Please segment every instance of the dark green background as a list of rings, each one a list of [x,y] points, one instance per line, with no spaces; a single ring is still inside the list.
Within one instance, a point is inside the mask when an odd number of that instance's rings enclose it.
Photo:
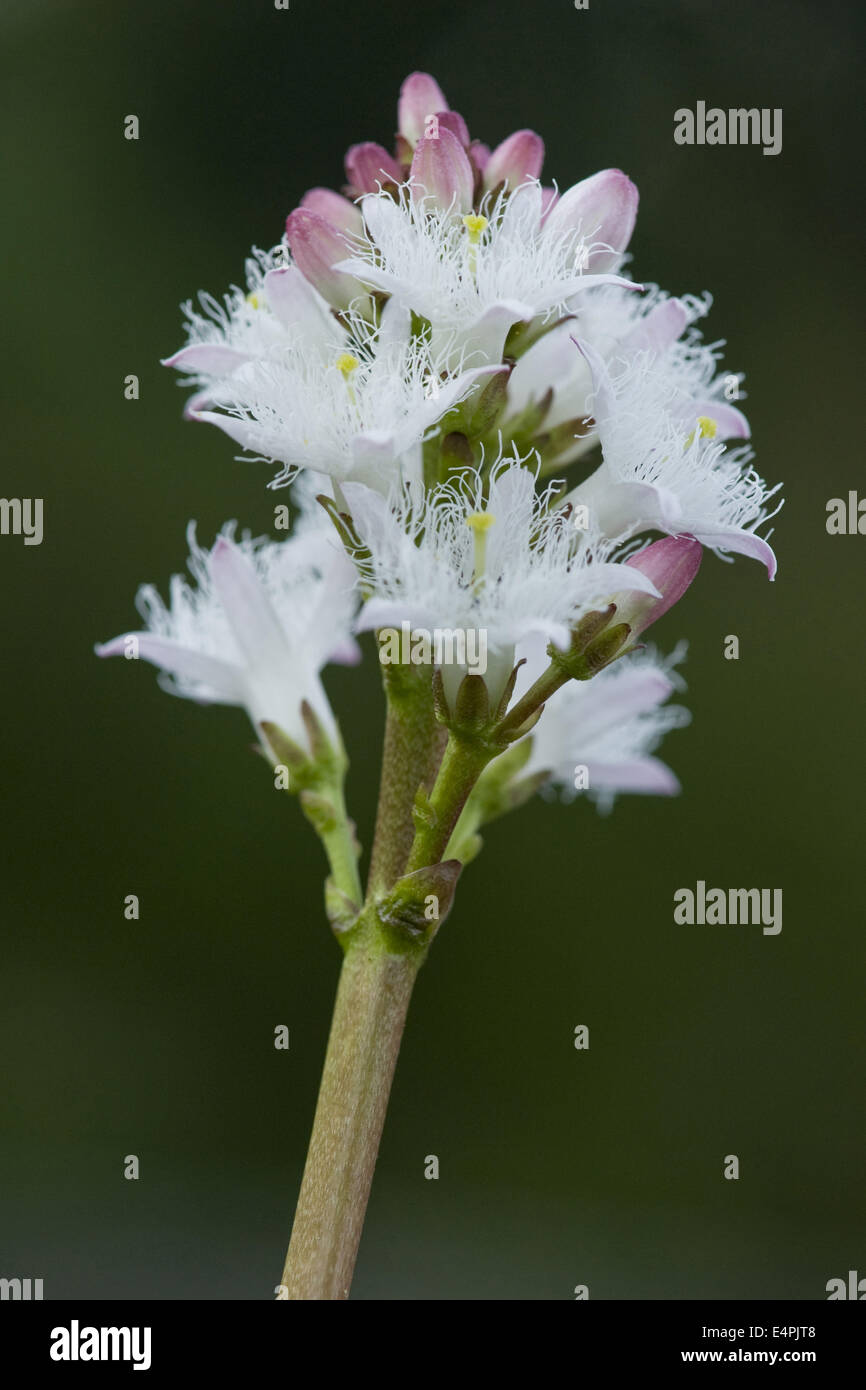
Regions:
[[[476,135],[494,142],[527,124],[547,141],[546,173],[564,186],[608,164],[624,167],[642,190],[633,270],[675,292],[713,290],[709,337],[727,337],[731,369],[745,368],[759,466],[789,498],[776,524],[780,575],[771,587],[755,562],[706,559],[697,584],[655,633],[666,650],[685,635],[692,725],[664,745],[685,789],[680,800],[621,799],[611,817],[540,801],[492,829],[418,983],[356,1274],[356,1298],[567,1298],[584,1282],[594,1298],[819,1298],[828,1279],[866,1266],[863,1219],[862,538],[826,535],[825,502],[862,484],[862,298],[856,263],[855,6],[766,3],[515,3],[357,4],[296,0],[282,13],[269,2],[7,3],[1,21],[4,73],[4,495],[45,498],[43,546],[0,537],[3,620],[3,1116],[0,1275],[44,1278],[46,1297],[269,1298],[278,1279],[313,1109],[340,955],[321,916],[321,855],[294,803],[274,793],[241,712],[200,709],[160,693],[151,668],[95,661],[91,645],[133,625],[135,587],[182,568],[189,517],[208,541],[227,516],[265,532],[275,503],[264,466],[238,463],[221,433],[181,423],[182,394],[157,360],[181,344],[179,301],[238,279],[248,247],[277,241],[285,214],[311,184],[339,184],[345,146],[364,137],[391,142],[399,81],[415,67],[433,71]],[[383,714],[375,667],[329,681],[353,759],[348,791],[368,844]],[[782,887],[784,930],[674,926],[672,893],[701,877],[712,885]],[[675,147],[673,112],[697,102],[784,109],[784,149]],[[591,1026],[590,1052],[573,1050],[575,1024]],[[141,400],[123,400],[123,377],[140,374]],[[140,895],[141,921],[124,921],[123,897]],[[275,1024],[291,1027],[290,1052],[274,1052]],[[140,1156],[140,1181],[123,1180],[125,1154]],[[727,633],[740,635],[740,661],[722,659]],[[722,1179],[727,1153],[740,1155],[740,1181]],[[424,1156],[439,1155],[440,1181],[423,1180]],[[137,144],[122,138],[128,112],[142,121]]]

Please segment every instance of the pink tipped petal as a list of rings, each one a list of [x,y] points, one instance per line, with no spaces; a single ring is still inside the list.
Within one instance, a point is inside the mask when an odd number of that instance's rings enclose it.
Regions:
[[[471,143],[468,128],[464,119],[457,111],[439,110],[436,114],[439,130],[447,129],[457,138],[464,149],[468,150]]]
[[[436,139],[424,138],[417,144],[410,171],[414,195],[417,199],[430,198],[441,208],[465,213],[471,210],[474,186],[474,175],[468,158],[457,137],[444,127]]]
[[[95,648],[98,657],[126,656],[131,640],[135,640],[138,657],[173,675],[204,684],[213,691],[213,699],[225,703],[244,704],[246,692],[244,674],[240,668],[230,663],[198,652],[176,641],[146,632],[127,633]]]
[[[423,136],[428,116],[449,110],[447,100],[433,77],[426,73],[414,72],[403,82],[398,103],[398,128],[400,135],[413,148]]]
[[[250,561],[236,544],[224,536],[220,536],[210,555],[209,565],[212,581],[237,643],[254,673],[263,669],[270,663],[280,661],[287,652],[286,637],[272,604]]]
[[[484,188],[490,191],[505,181],[512,190],[527,180],[539,178],[544,156],[544,146],[542,138],[531,130],[526,129],[515,132],[499,145],[492,153],[484,171]]]
[[[250,360],[249,354],[239,352],[227,346],[218,344],[193,344],[180,350],[170,357],[162,360],[161,364],[178,370],[196,375],[223,376],[229,375],[237,367]]]
[[[323,218],[339,231],[349,235],[360,235],[363,231],[363,219],[359,209],[349,199],[327,188],[318,187],[308,191],[301,200],[300,207]]]
[[[345,259],[350,248],[345,238],[324,217],[300,207],[289,215],[286,226],[287,236],[294,260],[304,276],[333,308],[346,310],[360,293],[359,283],[353,277],[335,269],[335,264]]]
[[[756,559],[765,565],[770,580],[774,580],[777,570],[777,562],[775,554],[768,542],[753,532],[732,527],[717,527],[705,528],[694,525],[694,533],[703,545],[711,549],[742,554]]]
[[[663,795],[677,795],[681,789],[679,781],[668,767],[656,757],[644,756],[621,762],[598,762],[592,759],[589,763],[589,783],[592,788],[618,792]]]
[[[193,394],[186,402],[183,411],[183,418],[187,420],[193,420],[198,418],[203,409],[212,403],[212,390],[203,390]]]
[[[698,404],[695,413],[698,417],[703,416],[713,419],[717,427],[717,437],[722,440],[733,439],[748,439],[751,435],[749,422],[740,410],[726,402],[715,400],[707,400]]]
[[[346,155],[345,168],[348,182],[360,193],[372,193],[378,191],[379,187],[389,183],[401,183],[403,178],[402,170],[391,154],[382,146],[373,142],[364,142],[350,147]]]
[[[640,293],[646,289],[644,285],[617,274],[607,273],[594,272],[578,274],[570,281],[565,282],[561,287],[561,292],[564,298],[569,298],[578,292],[604,285],[615,285],[627,290]],[[591,254],[587,259],[595,264],[595,257]]]
[[[669,298],[656,305],[625,339],[622,346],[638,351],[650,351],[659,355],[676,342],[689,324],[690,316],[687,308],[683,302],[675,298]]]
[[[600,242],[609,250],[601,249],[589,254],[588,263],[594,272],[606,270],[617,262],[630,241],[636,218],[638,202],[638,190],[628,177],[617,169],[602,171],[576,184],[564,193],[546,219],[545,230],[553,237],[576,228],[588,242]]]

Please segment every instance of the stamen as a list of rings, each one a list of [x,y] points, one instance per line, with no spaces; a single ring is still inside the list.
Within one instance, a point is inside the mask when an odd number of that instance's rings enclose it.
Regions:
[[[351,353],[346,352],[339,355],[336,360],[335,364],[345,380],[349,399],[352,405],[356,404],[355,392],[350,380],[351,376],[360,364],[359,359]]]
[[[488,224],[488,219],[481,214],[467,214],[462,217],[462,221],[468,232],[469,248],[469,255],[468,259],[470,272],[475,275],[477,267],[477,248],[482,235]]]
[[[468,514],[466,521],[473,533],[474,545],[473,568],[473,586],[477,593],[483,585],[486,565],[486,543],[487,533],[494,523],[496,518],[490,513],[476,513]]]

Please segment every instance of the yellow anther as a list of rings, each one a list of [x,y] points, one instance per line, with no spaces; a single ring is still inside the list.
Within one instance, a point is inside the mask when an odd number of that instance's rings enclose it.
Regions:
[[[482,215],[478,214],[468,214],[463,216],[462,221],[468,232],[470,243],[474,245],[478,243],[482,234],[488,225],[488,219]]]
[[[246,297],[246,301],[254,310],[258,310],[264,307],[264,302],[261,296],[258,292],[251,292]]]
[[[691,432],[685,442],[685,447],[690,448],[696,437],[714,439],[718,429],[717,423],[714,419],[705,416],[697,417],[697,429]]]
[[[473,583],[477,591],[483,583],[486,564],[486,543],[487,533],[495,522],[495,518],[491,513],[470,513],[466,519],[467,524],[473,533],[474,541],[473,572]]]
[[[335,362],[337,368],[343,377],[346,384],[348,399],[353,407],[357,405],[356,396],[351,380],[353,374],[360,364],[359,359],[351,353],[345,352],[338,355]]]
[[[477,267],[477,248],[482,234],[488,225],[488,219],[481,214],[467,214],[462,217],[462,221],[468,232],[469,249],[468,260],[470,272],[474,277]]]

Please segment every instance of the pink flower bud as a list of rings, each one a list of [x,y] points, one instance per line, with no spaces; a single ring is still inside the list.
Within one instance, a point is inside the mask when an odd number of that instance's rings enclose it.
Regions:
[[[620,254],[627,247],[635,224],[638,202],[638,190],[625,174],[615,169],[601,171],[569,188],[560,198],[547,217],[544,228],[553,236],[578,228],[586,241],[603,243],[612,249],[595,251],[587,257],[587,269],[592,273],[604,272],[617,263]]]
[[[344,310],[365,291],[353,276],[332,268],[351,254],[351,247],[342,234],[325,218],[305,208],[298,208],[289,215],[286,226],[287,236],[294,260],[303,275],[333,308]]]
[[[449,111],[447,100],[433,77],[426,73],[414,72],[402,84],[398,107],[398,129],[400,134],[410,146],[414,147],[422,137],[427,119],[431,114]]]
[[[664,615],[684,594],[696,576],[702,560],[702,545],[691,535],[681,535],[657,540],[627,560],[626,564],[644,574],[658,590],[661,597],[657,598],[632,590],[615,599],[617,607],[614,622],[629,622],[632,639]]]
[[[500,144],[492,153],[484,171],[484,188],[490,191],[505,181],[512,191],[528,179],[539,177],[544,157],[544,146],[542,138],[530,129],[516,131]]]
[[[423,138],[416,147],[410,171],[414,186],[414,195],[417,199],[428,197],[443,209],[451,208],[456,212],[469,212],[473,205],[474,175],[469,159],[456,136],[443,125],[437,138]]]
[[[445,109],[435,113],[436,121],[439,129],[447,129],[459,140],[462,147],[468,150],[470,143],[470,135],[464,118],[459,113]]]
[[[338,231],[350,235],[363,233],[363,218],[359,208],[348,199],[329,189],[318,187],[308,191],[301,200],[300,207],[325,219]]]
[[[393,157],[383,146],[373,142],[364,142],[350,147],[345,157],[345,169],[348,182],[359,193],[377,192],[379,186],[390,182],[401,183],[403,178],[402,170]]]

